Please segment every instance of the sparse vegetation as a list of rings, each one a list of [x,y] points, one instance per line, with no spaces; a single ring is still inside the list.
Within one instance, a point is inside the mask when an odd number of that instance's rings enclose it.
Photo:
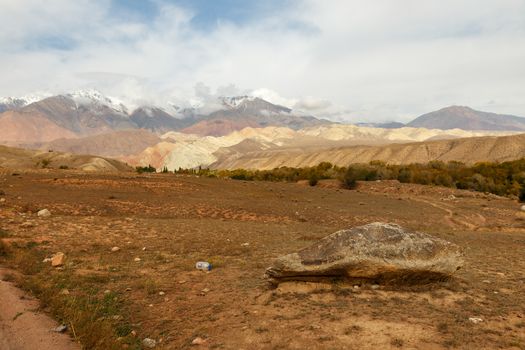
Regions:
[[[139,174],[142,173],[154,173],[156,172],[156,168],[155,168],[150,165],[146,166],[142,166],[144,167],[138,166],[137,165],[136,170]]]
[[[300,168],[282,167],[269,170],[248,170],[244,169],[226,170],[194,169],[179,169],[174,172],[178,174],[191,174],[201,176],[226,178],[249,181],[281,181],[296,182],[302,180],[307,180],[311,186],[317,185],[318,180],[329,179],[337,179],[341,181],[343,187],[350,189],[356,189],[358,181],[397,180],[403,183],[413,183],[425,185],[431,185],[471,190],[505,196],[511,196],[518,197],[523,203],[525,199],[525,158],[518,160],[500,163],[492,162],[485,162],[477,163],[471,166],[458,162],[452,161],[447,163],[440,161],[433,161],[426,164],[392,165],[377,161],[373,161],[368,164],[353,164],[348,167],[339,167],[327,162],[321,163],[317,166]]]

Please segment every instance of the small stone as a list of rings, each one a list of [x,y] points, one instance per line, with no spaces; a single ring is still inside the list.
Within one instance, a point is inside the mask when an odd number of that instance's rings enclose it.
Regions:
[[[192,345],[205,345],[207,342],[207,340],[200,337],[195,338],[192,342]]]
[[[70,293],[68,289],[62,289],[60,292],[61,295],[69,295]]]
[[[6,201],[6,199],[4,198],[0,198],[0,202],[2,202],[2,203]]]
[[[51,212],[47,209],[43,209],[39,211],[38,210],[37,216],[39,217],[46,218],[44,217],[49,217],[51,216]]]
[[[129,286],[128,288],[125,289],[125,291],[129,291],[128,292],[132,290]]]
[[[51,266],[56,267],[63,266],[65,261],[65,254],[60,252],[58,253],[56,253],[51,259]]]
[[[137,332],[134,330],[132,330],[130,334],[134,337],[138,336],[137,335]]]
[[[51,262],[51,258],[44,258],[42,262],[45,263]]]
[[[67,326],[63,324],[60,325],[52,329],[53,332],[62,333],[66,331],[67,330]]]
[[[211,291],[209,290],[211,289],[205,288],[200,291],[205,294]]]
[[[353,288],[357,290],[361,288],[360,287],[359,285],[354,285]]]
[[[491,282],[490,280],[484,280],[481,282],[488,284],[492,283]]]
[[[159,293],[160,296],[164,296],[165,294],[165,292],[161,291]]]
[[[142,345],[147,348],[154,348],[156,345],[156,341],[150,338],[144,338],[142,342]]]
[[[373,284],[371,287],[371,289],[375,290],[380,288],[380,286],[376,284]]]
[[[112,292],[110,290],[106,290],[105,289],[104,294],[109,294]]]
[[[525,211],[525,205],[522,205],[520,208],[521,211]]]
[[[140,262],[141,260],[141,259],[137,257],[133,260],[136,262]]]
[[[188,281],[182,280],[178,281],[179,284],[184,284]]]
[[[115,246],[111,248],[111,252],[116,252],[120,251],[120,248],[117,246]]]
[[[477,317],[469,317],[469,321],[475,324],[477,324],[484,321],[482,320],[484,319]]]
[[[144,247],[143,246],[142,251],[146,251],[146,247]]]
[[[250,245],[250,243],[246,242],[247,243],[240,244],[245,247],[251,246]]]

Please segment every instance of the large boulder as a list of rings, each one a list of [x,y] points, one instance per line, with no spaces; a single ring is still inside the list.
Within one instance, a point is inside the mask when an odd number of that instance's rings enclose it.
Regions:
[[[438,280],[446,280],[463,265],[462,254],[458,246],[444,240],[419,232],[409,231],[398,225],[394,224],[377,222],[336,232],[322,239],[316,243],[295,253],[280,257],[266,271],[266,277],[273,283],[277,284],[282,281],[289,280],[314,280],[330,278],[342,278],[365,282],[389,284],[405,283],[410,284],[426,283]]]

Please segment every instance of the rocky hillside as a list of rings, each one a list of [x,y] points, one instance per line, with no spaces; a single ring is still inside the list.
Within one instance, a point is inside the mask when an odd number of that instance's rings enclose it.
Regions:
[[[56,169],[60,168],[65,169],[74,169],[83,171],[98,172],[118,172],[133,171],[131,167],[122,162],[112,159],[95,156],[85,155],[76,155],[68,153],[29,150],[9,147],[4,146],[0,146],[0,169],[24,170],[35,169]]]
[[[272,149],[261,151],[249,152],[233,157],[223,157],[210,166],[213,168],[228,169],[244,168],[249,169],[271,169],[283,166],[298,167],[313,166],[325,161],[341,166],[346,166],[353,163],[367,163],[374,160],[378,160],[393,164],[425,163],[433,160],[450,161],[458,161],[470,164],[481,161],[500,161],[513,160],[525,157],[525,134],[508,136],[494,137],[481,137],[433,141],[403,144],[395,144],[380,146],[354,146],[329,148],[324,150],[299,148]]]

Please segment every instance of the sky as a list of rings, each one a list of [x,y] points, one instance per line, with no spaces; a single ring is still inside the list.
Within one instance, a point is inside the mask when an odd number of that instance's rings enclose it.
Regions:
[[[219,96],[250,94],[310,114],[335,120],[358,121],[408,121],[424,113],[451,105],[465,105],[481,110],[525,116],[525,0],[269,0],[261,1],[237,0],[0,0],[0,96],[19,96],[43,93],[59,94],[81,89],[93,88],[135,106],[146,104],[164,105],[171,103],[183,106],[205,104]]]

